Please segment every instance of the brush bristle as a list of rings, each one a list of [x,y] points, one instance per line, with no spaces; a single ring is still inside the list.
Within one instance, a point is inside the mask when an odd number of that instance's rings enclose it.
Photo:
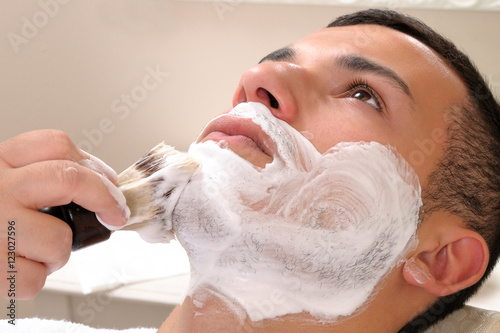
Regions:
[[[150,242],[169,242],[173,237],[171,216],[180,194],[191,177],[200,165],[186,153],[180,152],[170,146],[160,143],[131,166],[122,172],[118,177],[118,186],[125,196],[131,212],[129,220],[124,230],[137,230],[142,238]]]

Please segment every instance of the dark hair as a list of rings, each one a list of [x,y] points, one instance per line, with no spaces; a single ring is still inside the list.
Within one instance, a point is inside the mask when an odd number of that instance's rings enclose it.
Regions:
[[[327,26],[332,27],[366,24],[385,26],[415,38],[435,51],[461,79],[468,92],[467,100],[464,105],[452,106],[446,111],[447,131],[444,152],[436,168],[429,177],[427,187],[422,191],[423,207],[423,220],[434,211],[443,210],[453,213],[462,218],[468,228],[477,232],[484,238],[488,246],[490,258],[486,272],[479,282],[472,286],[448,296],[441,297],[426,310],[401,329],[399,333],[421,332],[462,306],[477,290],[491,272],[500,254],[500,107],[482,76],[467,56],[450,41],[417,19],[391,10],[370,9],[352,14],[341,16]]]

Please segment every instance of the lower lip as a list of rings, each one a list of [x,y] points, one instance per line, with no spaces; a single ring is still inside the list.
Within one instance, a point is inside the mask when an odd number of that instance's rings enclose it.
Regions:
[[[204,139],[203,137],[202,142],[208,141],[223,142],[228,143],[230,150],[234,146],[248,148],[259,151],[260,153],[264,153],[255,142],[250,138],[243,135],[229,135],[225,133],[216,131],[209,133]]]
[[[243,135],[229,135],[222,132],[215,131],[210,133],[205,137],[200,142],[212,141],[220,143],[225,148],[227,148],[235,153],[241,157],[247,159],[250,157],[257,158],[261,161],[264,157],[265,162],[264,165],[271,162],[272,158],[263,152],[263,151],[255,142],[255,141],[248,137]],[[253,160],[249,160],[251,162],[256,165]],[[261,163],[256,163],[260,166]]]

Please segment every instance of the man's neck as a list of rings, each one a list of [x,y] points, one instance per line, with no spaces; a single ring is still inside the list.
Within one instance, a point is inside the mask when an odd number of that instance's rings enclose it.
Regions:
[[[372,295],[371,300],[358,314],[329,324],[325,324],[309,315],[299,314],[288,315],[273,319],[268,319],[261,321],[253,322],[248,319],[241,320],[238,315],[245,312],[238,312],[238,307],[230,308],[229,304],[214,296],[203,298],[203,302],[194,302],[188,296],[181,305],[177,307],[160,328],[158,332],[162,333],[217,332],[250,332],[254,333],[265,332],[278,333],[282,332],[347,333],[355,332],[374,333],[395,333],[415,316],[435,301],[435,296],[421,292],[419,288],[407,285],[401,280],[401,266],[390,273],[376,293]]]
[[[265,332],[282,333],[295,332],[334,333],[357,332],[373,333],[388,332],[397,332],[397,328],[389,327],[393,323],[376,318],[369,320],[371,314],[366,312],[348,319],[338,320],[333,323],[325,324],[314,318],[308,315],[300,314],[283,316],[275,319],[268,319],[256,322],[253,322],[247,319],[239,319],[237,311],[230,309],[226,303],[214,297],[205,301],[202,307],[196,307],[193,303],[192,299],[187,297],[182,305],[178,306],[160,328],[158,333],[218,332],[249,332],[256,333]]]

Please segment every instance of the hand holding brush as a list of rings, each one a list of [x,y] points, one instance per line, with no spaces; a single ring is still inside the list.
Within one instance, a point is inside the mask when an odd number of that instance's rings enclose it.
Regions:
[[[98,218],[95,213],[89,211],[74,203],[62,206],[44,208],[39,210],[65,221],[71,227],[73,234],[72,251],[109,239],[112,229],[133,230],[140,231],[140,236],[150,242],[167,242],[174,238],[171,219],[173,210],[180,194],[192,175],[198,169],[198,163],[189,157],[187,153],[180,152],[162,143],[155,147],[122,173],[118,175],[117,184],[126,199],[126,206],[129,210],[129,216],[127,224],[123,227],[117,227],[110,225]]]

